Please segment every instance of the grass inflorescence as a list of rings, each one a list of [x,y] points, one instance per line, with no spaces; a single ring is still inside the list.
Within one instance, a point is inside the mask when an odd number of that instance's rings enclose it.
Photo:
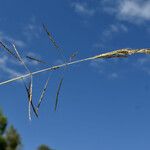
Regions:
[[[28,105],[28,113],[30,121],[31,119],[31,107],[36,117],[38,117],[38,112],[45,95],[49,84],[50,78],[49,76],[45,83],[40,95],[37,106],[36,107],[33,103],[33,77],[38,74],[40,74],[46,72],[52,72],[59,69],[64,68],[65,68],[74,64],[90,61],[98,59],[102,59],[119,58],[129,57],[130,55],[141,54],[150,54],[150,48],[134,49],[127,49],[129,48],[120,49],[105,53],[100,54],[90,57],[82,59],[77,60],[73,60],[76,56],[78,52],[73,53],[70,57],[69,60],[70,61],[64,61],[64,63],[57,65],[51,66],[32,72],[25,63],[19,52],[16,47],[15,44],[12,44],[13,48],[13,50],[11,49],[5,44],[1,41],[0,40],[0,45],[8,54],[12,56],[20,63],[21,63],[27,72],[27,73],[8,80],[1,82],[0,81],[0,86],[14,82],[21,79],[25,87],[27,93]],[[52,36],[52,35],[48,30],[44,24],[43,26],[44,30],[46,33],[51,42],[54,46],[57,50],[58,49],[61,54],[62,57],[63,55],[63,50],[61,49],[60,48],[57,43]],[[65,77],[62,77],[59,82],[58,89],[57,88],[55,103],[54,108],[55,112],[57,109],[60,91],[64,78]],[[25,57],[31,60],[40,63],[47,63],[44,61],[31,56],[27,56]],[[28,84],[26,84],[25,79],[28,78],[29,76],[29,80],[30,80]]]

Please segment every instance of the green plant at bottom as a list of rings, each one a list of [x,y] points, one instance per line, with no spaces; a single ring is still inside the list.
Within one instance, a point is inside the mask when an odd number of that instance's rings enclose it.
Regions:
[[[1,110],[0,111],[0,150],[21,150],[22,148],[21,138],[19,134],[15,128],[14,128],[12,124],[11,126],[7,128],[8,122],[7,117],[4,116]],[[52,150],[51,148],[47,146],[42,144],[42,145],[39,146],[37,150]]]

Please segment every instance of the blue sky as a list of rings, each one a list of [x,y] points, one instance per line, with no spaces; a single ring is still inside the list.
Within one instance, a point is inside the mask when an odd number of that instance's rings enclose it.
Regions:
[[[150,60],[150,56],[138,55],[120,59],[99,60],[75,65],[67,69],[64,74],[64,81],[61,90],[57,112],[54,112],[54,105],[56,92],[59,80],[64,71],[57,71],[51,74],[51,78],[47,92],[43,102],[40,108],[39,120],[32,115],[32,122],[28,118],[28,105],[25,90],[21,82],[15,82],[0,87],[0,106],[8,117],[9,123],[14,125],[21,135],[24,150],[36,149],[39,144],[46,144],[57,150],[117,150],[150,150]],[[150,47],[150,0],[105,0],[101,1],[95,0],[60,0],[46,0],[42,1],[36,0],[13,0],[13,2],[9,0],[2,0],[0,7],[0,39],[6,43],[10,42],[14,42],[22,56],[30,55],[46,61],[49,64],[43,65],[24,59],[25,63],[29,66],[32,71],[63,62],[62,57],[49,41],[42,27],[43,22],[47,27],[63,50],[63,56],[68,59],[71,53],[78,51],[78,56],[74,59],[79,59],[121,48],[145,48]],[[0,81],[6,80],[16,76],[16,75],[26,73],[25,69],[21,66],[1,48],[0,55]],[[33,96],[34,103],[37,103],[40,94],[48,75],[44,73],[39,76],[35,76],[33,80]]]

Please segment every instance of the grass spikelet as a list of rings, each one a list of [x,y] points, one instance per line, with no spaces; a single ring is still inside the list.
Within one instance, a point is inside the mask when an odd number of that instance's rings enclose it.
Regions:
[[[43,61],[31,56],[27,56],[25,57],[33,61],[37,61],[36,62],[45,64],[47,63]]]
[[[55,41],[52,35],[48,30],[46,26],[43,24],[43,28],[47,34],[50,40],[54,46],[54,47],[58,49],[59,47]]]
[[[47,79],[41,94],[40,98],[38,102],[37,109],[38,110],[45,95],[48,85],[50,78],[49,76],[48,79]]]
[[[30,72],[30,71],[24,62],[19,53],[15,45],[16,44],[12,44],[16,53],[19,60],[28,72]]]
[[[19,53],[15,45],[13,43],[13,46],[18,58],[19,58],[20,61],[28,72],[30,73],[30,83],[28,89],[25,85],[28,96],[28,102],[29,102],[28,106],[29,120],[31,120],[31,106],[36,116],[38,117],[37,111],[36,110],[33,104],[32,99],[32,92],[33,86],[32,88],[33,84],[32,81],[33,83],[32,79],[33,81],[32,77],[32,73],[31,75],[30,71],[24,62]]]
[[[28,110],[29,120],[31,120],[31,107],[32,107],[34,114],[35,112],[36,117],[38,117],[38,113],[35,107],[34,106],[32,99],[32,87],[33,89],[32,84],[32,80],[30,80],[30,82],[28,86],[28,88],[24,82],[24,86],[25,86],[28,98]],[[32,79],[32,78],[31,77],[31,79]]]
[[[0,43],[0,44],[3,48],[5,50],[12,56],[16,59],[20,61],[19,59],[14,52],[7,47],[1,40]]]
[[[63,78],[61,78],[58,88],[56,95],[55,105],[54,110],[56,111],[58,103],[59,95],[62,84],[63,80]]]
[[[33,101],[31,101],[31,107],[32,107],[33,111],[35,113],[36,117],[38,117],[38,114],[36,108],[34,107]],[[29,87],[26,86],[25,82],[24,82],[24,85],[26,90],[26,89],[27,95],[28,96],[28,102],[30,98],[30,92],[29,92]],[[31,115],[30,115],[31,116]],[[31,118],[31,117],[30,118]]]
[[[77,50],[76,52],[72,53],[69,58],[70,62],[77,56],[78,52]]]
[[[33,78],[32,80],[32,73],[31,75],[30,71],[24,62],[19,53],[15,45],[13,44],[12,44],[16,53],[19,60],[21,62],[25,68],[30,74],[30,83],[28,88],[24,82],[24,84],[27,92],[28,98],[28,102],[29,102],[28,106],[29,120],[31,120],[31,106],[36,116],[38,117],[37,111],[36,110],[33,104],[32,99],[32,89],[33,83],[32,82]]]
[[[63,53],[64,51],[61,47],[60,49],[60,45],[59,47],[58,45],[54,39],[52,35],[48,30],[44,24],[43,23],[43,28],[47,34],[50,40],[56,49],[57,49],[61,56],[64,62],[65,63],[64,59],[65,61],[65,57]]]
[[[29,88],[29,118],[31,121],[31,109],[32,95],[32,76],[30,81]]]

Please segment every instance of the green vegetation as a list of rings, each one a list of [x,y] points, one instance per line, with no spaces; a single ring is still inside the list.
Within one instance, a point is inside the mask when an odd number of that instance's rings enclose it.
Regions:
[[[22,149],[22,145],[20,136],[16,129],[13,126],[12,124],[9,128],[8,126],[8,122],[7,118],[3,115],[2,111],[0,111],[0,150],[20,150]],[[38,148],[38,150],[53,150],[47,146],[42,144],[42,146],[41,144]]]
[[[3,114],[1,110],[0,113],[0,149],[3,150],[15,150],[20,148],[21,146],[21,141],[20,136],[17,132],[16,129],[11,125],[7,130],[7,119]]]
[[[52,149],[45,145],[40,145],[38,148],[38,150],[52,150]]]

